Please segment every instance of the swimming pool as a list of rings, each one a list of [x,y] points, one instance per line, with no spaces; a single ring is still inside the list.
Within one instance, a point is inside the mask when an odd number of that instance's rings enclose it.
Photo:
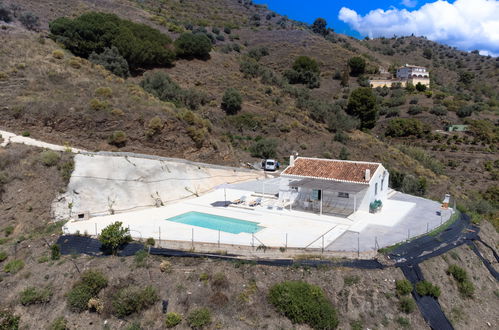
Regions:
[[[233,218],[198,212],[192,211],[167,219],[169,221],[210,229],[217,230],[234,234],[245,233],[256,233],[264,227],[259,226],[257,222],[246,221]]]

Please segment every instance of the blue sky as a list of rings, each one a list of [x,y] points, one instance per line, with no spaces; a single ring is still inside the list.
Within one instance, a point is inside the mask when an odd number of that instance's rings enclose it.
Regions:
[[[342,6],[356,10],[359,14],[364,15],[374,9],[381,8],[388,9],[392,6],[398,8],[409,8],[401,4],[401,0],[396,1],[390,0],[379,0],[375,1],[359,0],[342,1],[332,0],[310,0],[306,1],[300,0],[253,0],[254,3],[261,4],[267,4],[271,10],[283,15],[287,15],[289,18],[311,24],[316,18],[321,17],[325,18],[328,23],[328,26],[332,28],[337,32],[359,37],[360,33],[354,30],[347,24],[338,19],[338,14]],[[407,4],[417,6],[411,8],[417,8],[428,1],[407,1]]]
[[[477,49],[483,54],[489,54],[495,56],[499,55],[499,0],[388,0],[366,1],[355,0],[347,1],[325,0],[254,0],[254,3],[267,4],[270,9],[295,20],[311,23],[318,17],[325,18],[329,26],[339,33],[343,33],[358,37],[387,37],[409,35],[425,36],[429,39],[456,47],[463,50],[469,51]]]

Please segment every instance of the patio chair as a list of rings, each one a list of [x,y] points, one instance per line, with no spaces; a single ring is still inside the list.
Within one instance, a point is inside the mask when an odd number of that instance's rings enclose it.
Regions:
[[[263,198],[258,198],[254,200],[250,202],[249,202],[248,206],[253,207],[259,205],[261,205],[262,199]]]
[[[231,202],[232,204],[236,204],[236,205],[240,204],[244,204],[246,201],[247,197],[244,195],[239,198]]]

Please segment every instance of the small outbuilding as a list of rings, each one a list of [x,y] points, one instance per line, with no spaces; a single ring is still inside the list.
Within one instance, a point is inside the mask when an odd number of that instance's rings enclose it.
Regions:
[[[347,216],[357,211],[376,212],[380,210],[387,197],[389,174],[381,163],[355,161],[324,159],[291,156],[289,165],[280,175],[279,200],[291,209],[320,214]]]

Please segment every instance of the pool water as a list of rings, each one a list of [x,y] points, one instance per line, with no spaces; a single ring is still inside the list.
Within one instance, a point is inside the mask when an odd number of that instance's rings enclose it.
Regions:
[[[192,211],[168,219],[166,220],[170,221],[209,229],[218,230],[234,234],[245,233],[256,233],[264,227],[259,226],[257,222],[246,221],[233,218],[198,212]]]

